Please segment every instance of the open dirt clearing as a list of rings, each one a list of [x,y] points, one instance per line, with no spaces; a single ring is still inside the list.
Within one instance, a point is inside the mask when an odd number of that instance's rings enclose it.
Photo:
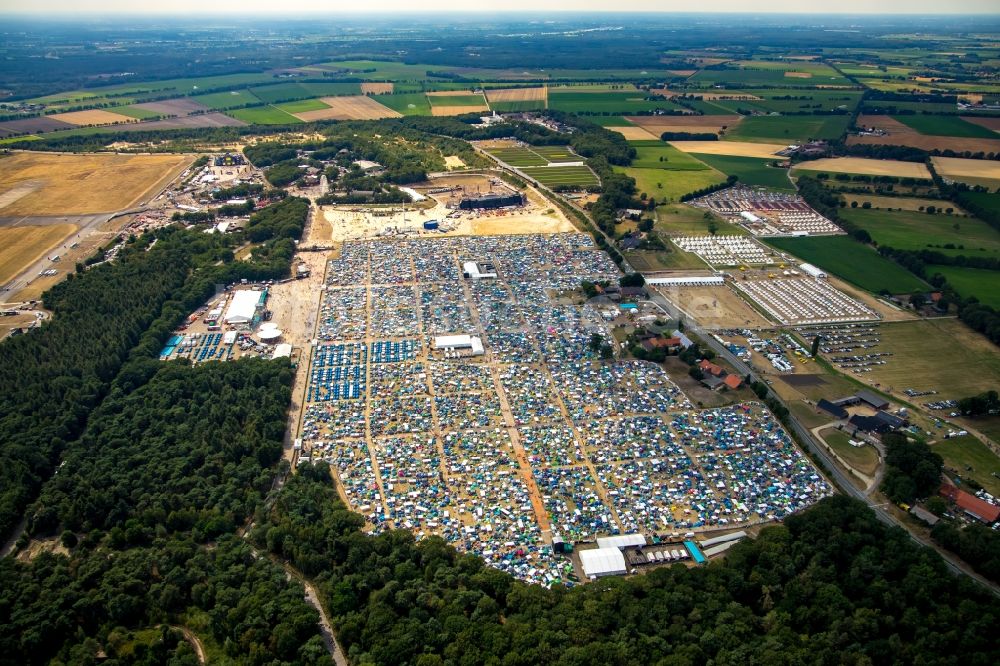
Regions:
[[[803,72],[787,71],[783,74],[787,78],[794,78],[807,79],[812,78],[812,74],[808,72]]]
[[[1000,117],[984,117],[962,116],[961,119],[991,130],[995,132],[1000,132]]]
[[[134,104],[135,107],[163,115],[176,115],[183,116],[198,111],[205,111],[210,108],[190,98],[178,98],[153,102]]]
[[[445,164],[448,169],[462,169],[466,167],[466,165],[461,158],[455,155],[452,155],[444,157]]]
[[[698,321],[699,324],[709,329],[738,328],[755,328],[770,327],[774,325],[749,305],[728,286],[714,287],[660,287],[655,288],[672,302],[676,304]]]
[[[366,120],[401,117],[401,114],[384,106],[368,96],[323,97],[320,101],[328,105],[330,109],[325,109],[294,114],[298,118],[306,122],[318,120]]]
[[[53,114],[51,118],[78,126],[101,125],[106,125],[124,123],[137,123],[138,119],[120,114],[102,110],[87,110],[57,114]]]
[[[488,112],[489,108],[485,105],[478,105],[474,106],[432,106],[432,116],[450,116],[461,115],[471,113],[481,113]]]
[[[0,227],[0,285],[4,284],[34,262],[78,229],[74,224],[59,224],[57,225],[9,227]]]
[[[490,89],[486,91],[487,100],[491,103],[500,102],[539,101],[544,101],[547,97],[546,93],[547,89],[543,87],[537,87],[533,88]]]
[[[857,121],[858,127],[869,127],[881,129],[889,134],[882,136],[848,136],[847,145],[865,144],[870,145],[896,145],[913,147],[925,150],[950,150],[961,153],[968,151],[972,153],[981,152],[1000,152],[1000,139],[967,138],[924,135],[889,116],[879,115],[860,115]]]
[[[786,145],[729,141],[670,141],[671,145],[686,153],[735,156],[742,157],[751,157],[767,159],[785,159],[775,153],[787,147]]]
[[[921,163],[848,157],[826,158],[799,163],[793,169],[798,170],[820,171],[832,173],[843,173],[873,175],[878,175],[930,179],[930,175],[925,165]]]
[[[31,192],[18,197],[16,201],[0,209],[0,216],[32,216],[88,214],[121,211],[152,195],[192,162],[192,157],[183,155],[134,155],[92,154],[76,155],[24,152],[0,159],[0,193],[7,192],[26,182],[39,183]]]
[[[932,157],[932,161],[938,173],[944,177],[955,178],[968,177],[993,180],[1000,179],[1000,162],[991,160],[979,160],[958,158]]]
[[[366,95],[371,94],[371,95],[390,94],[394,93],[394,83],[390,82],[366,82],[361,84],[361,92]]]

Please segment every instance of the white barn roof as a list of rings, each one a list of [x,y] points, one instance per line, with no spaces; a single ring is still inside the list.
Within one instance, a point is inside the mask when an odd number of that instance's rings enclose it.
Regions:
[[[599,549],[583,550],[579,551],[581,564],[585,575],[589,578],[595,578],[612,575],[624,575],[627,571],[624,556],[618,548],[597,548]]]
[[[261,292],[256,290],[242,290],[234,293],[232,300],[226,312],[224,319],[225,323],[247,323],[251,321],[256,311],[257,305],[260,300]]]

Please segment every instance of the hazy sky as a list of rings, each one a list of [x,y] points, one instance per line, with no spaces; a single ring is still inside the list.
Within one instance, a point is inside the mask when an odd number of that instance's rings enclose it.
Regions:
[[[237,12],[241,15],[256,13],[323,13],[331,15],[349,13],[439,11],[488,12],[534,11],[588,11],[757,12],[879,14],[899,13],[918,14],[948,13],[953,14],[1000,14],[1000,3],[996,0],[951,0],[945,3],[938,0],[839,0],[835,2],[805,2],[801,0],[715,0],[710,3],[699,3],[688,0],[620,0],[610,3],[605,0],[507,0],[479,3],[454,0],[367,0],[288,0],[281,2],[269,0],[168,0],[164,3],[131,0],[0,0],[0,13],[61,14],[95,13],[102,14],[178,14],[207,13],[215,15]]]

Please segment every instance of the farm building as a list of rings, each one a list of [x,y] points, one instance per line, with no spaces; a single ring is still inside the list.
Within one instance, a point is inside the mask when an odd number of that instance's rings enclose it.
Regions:
[[[817,408],[825,411],[839,419],[843,419],[848,417],[848,412],[841,406],[826,399],[822,399],[817,402]]]
[[[592,580],[600,577],[616,575],[623,575],[627,573],[627,569],[623,553],[616,547],[602,548],[580,551],[581,565],[586,576]]]
[[[1000,519],[1000,507],[995,506],[946,482],[940,487],[940,494],[951,501],[968,515],[987,524],[991,524]]]
[[[253,319],[263,296],[263,292],[255,290],[244,290],[235,292],[223,319],[226,324],[243,324],[250,323]]]
[[[888,408],[891,404],[886,400],[878,395],[866,390],[860,390],[855,395],[859,400],[877,410],[883,410]]]
[[[508,193],[504,194],[490,194],[473,197],[463,198],[458,207],[463,210],[484,209],[495,209],[513,206],[519,206],[524,205],[524,196],[519,193]]]
[[[849,419],[849,423],[859,430],[872,433],[882,434],[900,429],[906,425],[906,420],[888,413],[879,411],[873,416],[854,415]]]

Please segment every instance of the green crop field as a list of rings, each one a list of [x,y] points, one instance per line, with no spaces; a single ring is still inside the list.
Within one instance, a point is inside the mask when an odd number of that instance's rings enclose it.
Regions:
[[[800,62],[792,63],[782,63],[759,61],[741,61],[739,69],[707,69],[700,71],[691,77],[691,81],[709,84],[729,83],[736,84],[771,85],[786,87],[811,87],[820,85],[833,86],[849,86],[853,85],[850,81],[825,64]],[[786,72],[801,72],[811,75],[805,78],[786,76]]]
[[[599,185],[598,179],[588,167],[580,166],[530,167],[520,169],[526,174],[546,186],[578,186],[582,187]]]
[[[302,121],[294,116],[274,106],[264,106],[260,107],[255,107],[231,110],[226,114],[250,124],[262,125],[283,124],[292,124],[301,123]]]
[[[431,96],[427,97],[432,107],[457,106],[486,106],[486,100],[482,94],[455,94],[457,95]]]
[[[862,107],[867,113],[869,109],[887,108],[891,106],[901,111],[905,110],[920,113],[926,112],[935,114],[942,113],[947,113],[958,114],[957,104],[951,103],[915,102],[907,101],[894,101],[869,100],[863,103]]]
[[[964,267],[932,265],[927,267],[928,274],[941,273],[952,287],[963,297],[975,296],[980,302],[1000,309],[1000,271],[994,271]]]
[[[901,249],[921,250],[930,245],[952,244],[965,246],[961,251],[945,251],[950,254],[973,254],[973,251],[984,250],[991,253],[1000,252],[1000,233],[979,219],[940,214],[931,215],[916,211],[863,210],[865,209],[843,209],[842,216],[866,229],[879,244]],[[952,205],[943,200],[942,205]]]
[[[527,148],[507,148],[505,149],[494,149],[487,152],[513,167],[546,166],[549,162],[549,160],[537,153]]]
[[[427,97],[421,93],[406,93],[404,94],[379,95],[377,101],[381,104],[396,111],[404,116],[419,115],[431,115],[431,109]]]
[[[628,143],[636,149],[637,155],[631,166],[638,168],[662,169],[672,171],[708,171],[710,167],[690,155],[679,150],[661,141],[633,141]]]
[[[277,108],[287,113],[292,114],[326,109],[330,106],[317,99],[306,99],[297,101],[284,103],[276,105]]]
[[[665,202],[676,201],[684,195],[724,181],[726,177],[717,171],[710,169],[695,171],[671,171],[655,168],[615,167],[615,171],[627,174],[635,180],[639,192],[644,192],[651,198],[658,202]]]
[[[550,162],[578,162],[583,160],[582,157],[574,153],[569,146],[532,146],[529,150],[545,158]]]
[[[836,275],[866,290],[877,293],[884,289],[895,294],[926,290],[928,285],[897,264],[880,256],[875,250],[847,236],[827,236],[823,237],[781,238],[767,238],[766,242]]]
[[[262,101],[269,103],[273,103],[284,100],[287,101],[306,98],[313,95],[297,82],[287,82],[264,86],[253,87],[249,90]]]
[[[788,178],[788,169],[768,166],[773,160],[745,157],[701,154],[697,154],[692,156],[726,175],[736,175],[741,183],[753,186],[761,186],[779,190],[795,190]]]
[[[657,206],[655,213],[655,224],[654,229],[657,233],[675,236],[704,235],[709,233],[709,222],[714,220],[719,235],[749,235],[748,231],[740,226],[732,224],[701,209],[690,206],[686,204],[677,203]]]
[[[976,480],[989,492],[995,496],[1000,495],[1000,458],[976,438],[970,435],[965,435],[935,443],[930,447],[943,458],[946,465],[957,471],[964,477],[970,477]]]
[[[1000,214],[1000,194],[983,192],[967,192],[962,196],[968,198],[975,203],[996,214]]]
[[[256,104],[262,101],[248,90],[238,90],[194,96],[190,99],[216,110],[224,110],[241,106],[248,104]]]
[[[141,120],[157,117],[161,114],[157,112],[132,106],[123,106],[121,107],[116,107],[106,110],[123,115]]]
[[[747,91],[731,91],[734,96],[742,94],[757,96],[761,100],[714,100],[710,102],[714,107],[724,109],[728,112],[736,112],[737,109],[787,113],[806,111],[811,112],[816,109],[835,110],[842,107],[848,110],[853,110],[860,100],[861,92],[846,90],[791,90],[773,91],[749,90]],[[780,99],[784,97],[791,97],[795,99]]]
[[[892,117],[923,135],[996,139],[998,134],[984,127],[966,121],[956,116],[922,115],[900,115]]]
[[[315,69],[319,71],[330,71],[342,69],[348,70],[344,77],[361,78],[372,81],[396,81],[403,80],[420,81],[427,80],[427,74],[428,70],[439,71],[445,71],[449,68],[438,67],[421,64],[406,64],[401,62],[387,61],[354,60],[350,61],[338,61],[323,63],[317,67],[305,69]]]
[[[604,127],[631,127],[635,125],[621,116],[601,116],[590,119],[588,119]]]
[[[681,108],[671,102],[664,100],[646,100],[647,92],[640,90],[635,90],[624,92],[557,92],[550,89],[549,96],[549,108],[560,110],[572,113],[615,114],[629,115],[652,111],[658,109],[677,110]]]
[[[754,116],[745,118],[733,128],[729,129],[726,134],[726,139],[735,141],[766,142],[802,142],[812,139],[823,139],[832,140],[840,137],[846,129],[849,121],[848,115],[838,115],[836,116]]]
[[[303,82],[299,84],[306,92],[310,97],[339,96],[357,95],[361,94],[361,87],[359,83],[312,82]]]
[[[58,106],[75,105],[80,101],[95,103],[103,101],[110,95],[115,96],[106,100],[118,103],[126,101],[140,101],[154,96],[159,98],[172,91],[178,96],[189,95],[200,90],[205,91],[220,88],[264,83],[273,81],[272,75],[265,73],[242,73],[205,77],[181,78],[101,87],[85,90],[64,92],[33,99],[28,101]],[[130,94],[134,99],[130,100],[119,96]]]

